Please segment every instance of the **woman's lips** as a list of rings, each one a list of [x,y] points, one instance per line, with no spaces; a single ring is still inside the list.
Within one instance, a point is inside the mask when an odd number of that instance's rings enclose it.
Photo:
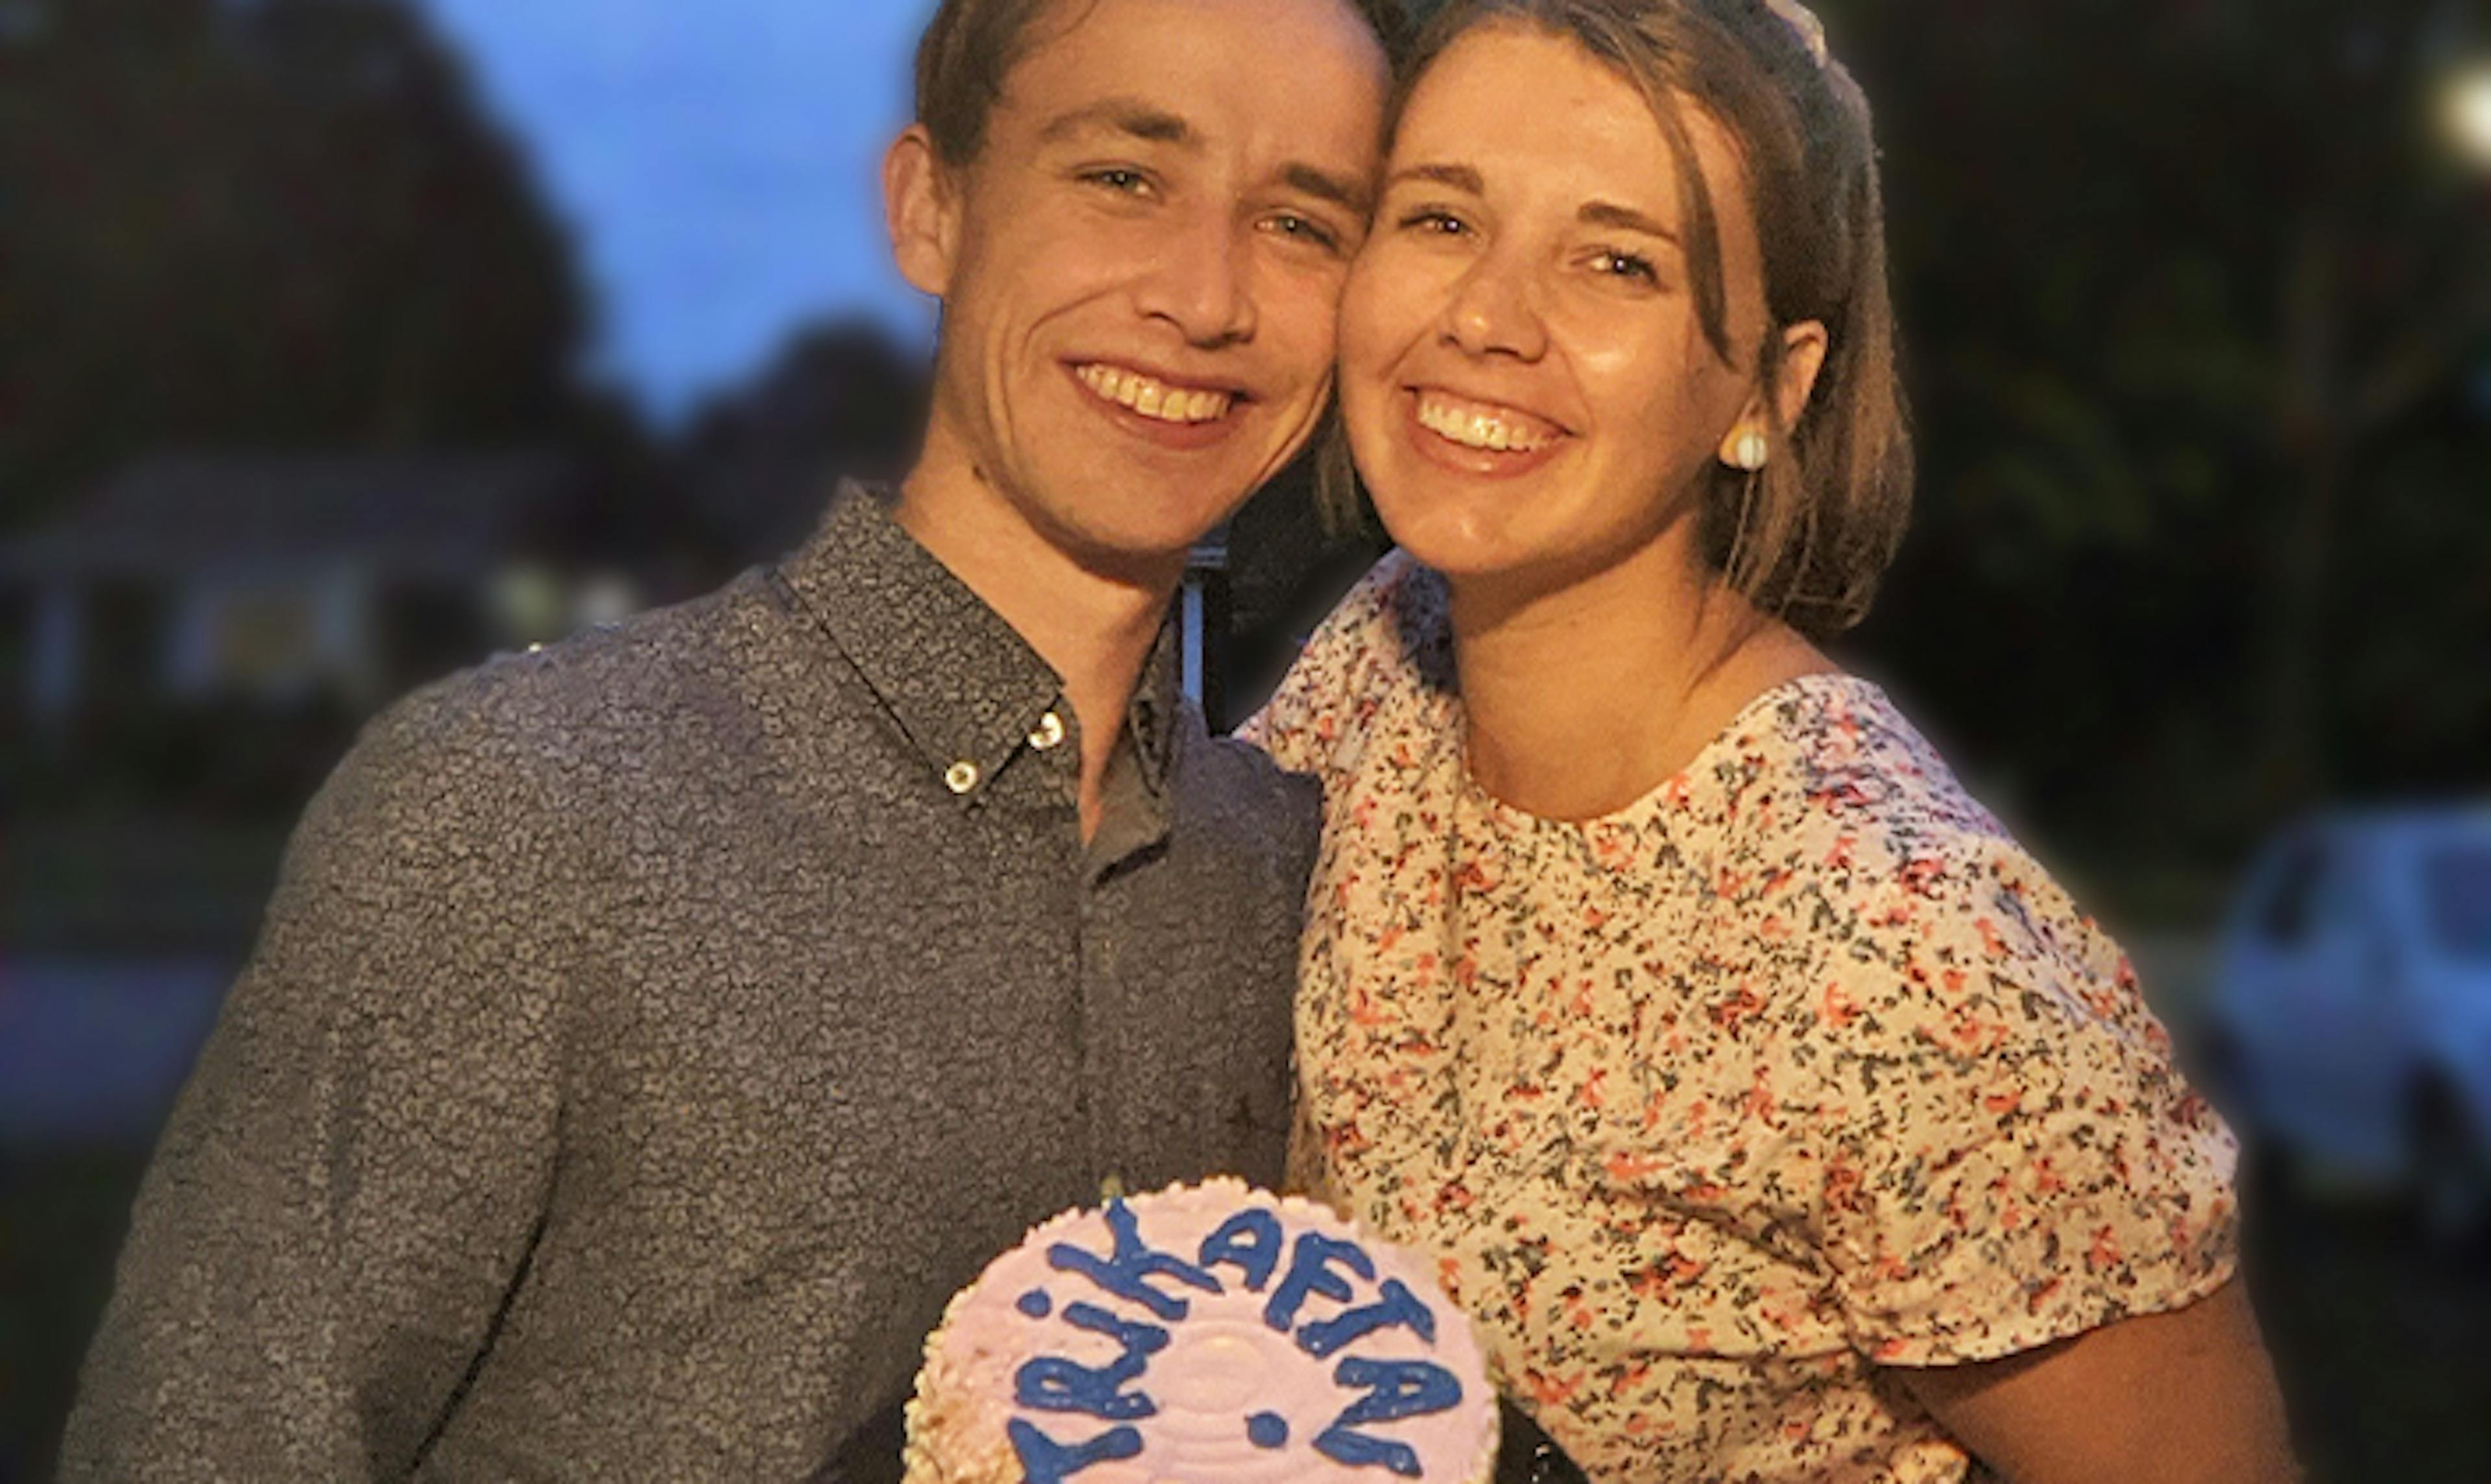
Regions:
[[[1509,406],[1468,398],[1435,389],[1422,388],[1416,391],[1416,417],[1421,427],[1464,448],[1518,452],[1535,452],[1564,436],[1564,430],[1547,421]]]
[[[1550,460],[1571,434],[1557,423],[1507,404],[1468,397],[1439,388],[1421,387],[1408,390],[1402,398],[1406,431],[1419,451],[1434,463],[1470,475],[1501,476],[1527,473]]]

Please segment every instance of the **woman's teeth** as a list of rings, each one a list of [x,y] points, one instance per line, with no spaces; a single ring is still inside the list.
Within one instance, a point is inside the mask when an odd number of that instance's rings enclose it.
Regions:
[[[1530,452],[1546,447],[1556,440],[1559,430],[1524,414],[1453,401],[1440,396],[1421,394],[1416,415],[1421,425],[1450,441],[1468,448],[1503,451]]]
[[[1234,399],[1229,393],[1177,389],[1137,373],[1099,364],[1081,365],[1076,373],[1079,380],[1100,397],[1150,418],[1175,423],[1196,423],[1214,421],[1225,415]]]

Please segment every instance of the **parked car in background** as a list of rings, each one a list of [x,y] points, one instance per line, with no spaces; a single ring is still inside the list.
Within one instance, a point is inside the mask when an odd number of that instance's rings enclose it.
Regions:
[[[2446,1234],[2476,1231],[2491,1212],[2491,807],[2346,811],[2313,818],[2279,834],[2246,873],[2223,931],[2202,1034],[2202,1068],[2219,1102],[2264,1155],[2290,1169],[2324,1168],[2412,1190],[2428,1224]]]

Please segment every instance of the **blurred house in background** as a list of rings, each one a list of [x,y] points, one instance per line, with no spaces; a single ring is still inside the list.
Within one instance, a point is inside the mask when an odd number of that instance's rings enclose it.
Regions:
[[[582,619],[617,616],[636,602],[620,578],[557,567],[567,534],[580,523],[585,493],[572,462],[557,452],[349,454],[178,453],[135,461],[26,537],[0,545],[0,581],[26,618],[23,706],[43,733],[65,737],[82,714],[240,701],[284,707],[329,698],[356,712],[502,645],[554,638]]]

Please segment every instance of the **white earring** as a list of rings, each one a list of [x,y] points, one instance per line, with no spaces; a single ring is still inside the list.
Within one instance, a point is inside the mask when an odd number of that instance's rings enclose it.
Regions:
[[[1758,472],[1766,466],[1770,457],[1770,445],[1765,433],[1751,427],[1740,432],[1733,442],[1729,463],[1734,467],[1749,473]]]

